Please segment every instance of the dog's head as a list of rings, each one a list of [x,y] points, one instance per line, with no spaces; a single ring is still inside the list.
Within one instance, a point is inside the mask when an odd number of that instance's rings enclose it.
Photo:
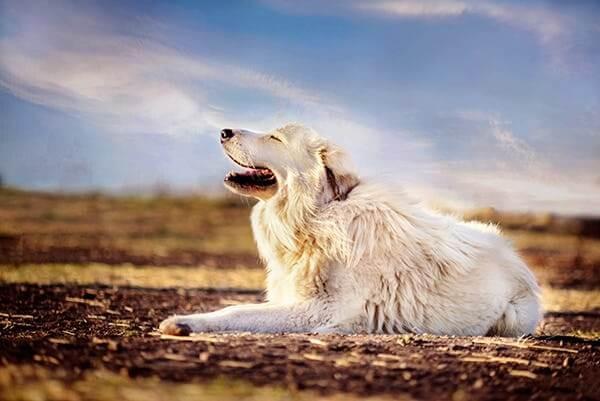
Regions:
[[[230,172],[225,179],[225,186],[232,191],[242,195],[266,200],[282,193],[291,193],[295,191],[306,191],[305,195],[312,195],[323,203],[345,199],[349,191],[358,184],[358,179],[351,167],[347,156],[338,148],[309,129],[295,124],[290,124],[265,134],[259,134],[240,129],[222,129],[221,134],[221,143],[227,155],[236,163],[246,169],[242,172]]]

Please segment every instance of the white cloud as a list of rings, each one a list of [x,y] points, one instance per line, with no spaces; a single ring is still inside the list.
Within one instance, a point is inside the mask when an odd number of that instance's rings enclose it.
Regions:
[[[381,145],[382,133],[361,121],[331,96],[304,89],[284,79],[199,54],[185,53],[166,45],[164,41],[114,32],[110,23],[90,16],[98,10],[64,7],[64,3],[58,3],[47,13],[35,13],[16,7],[10,16],[18,28],[0,41],[0,86],[29,101],[80,115],[88,122],[99,125],[109,133],[116,132],[187,134],[204,132],[213,134],[226,125],[265,131],[290,121],[303,122],[353,150],[364,163],[375,156]],[[230,103],[222,93],[227,91],[249,97],[261,96],[274,104],[271,114],[261,115],[246,111],[243,105]],[[411,143],[422,144],[423,140],[404,132],[385,132],[403,138],[408,149]],[[148,25],[162,23],[145,19],[144,24],[151,31]],[[64,28],[64,19],[69,19],[69,29]]]
[[[360,10],[372,11],[400,17],[444,17],[460,15],[468,11],[469,7],[465,2],[448,0],[430,1],[425,2],[412,0],[400,0],[398,1],[384,1],[362,2],[356,4],[355,7]]]
[[[498,113],[493,113],[480,110],[460,110],[453,113],[455,117],[469,124],[483,125],[481,132],[493,139],[495,144],[505,152],[504,156],[511,156],[511,159],[519,161],[519,167],[529,167],[537,169],[543,169],[548,168],[535,150],[523,139],[513,132],[510,126],[510,122],[502,119]],[[484,154],[488,154],[490,149],[476,149]],[[488,146],[488,144],[485,140],[483,145]]]
[[[459,137],[453,138],[453,145],[460,147],[465,156],[460,159],[445,160],[438,156],[433,158],[430,163],[423,161],[413,165],[408,174],[402,174],[399,181],[422,199],[434,205],[460,209],[485,206],[492,206],[501,210],[548,211],[565,214],[589,214],[600,215],[600,187],[594,161],[581,162],[577,167],[573,165],[566,169],[560,169],[545,155],[525,140],[500,113],[481,110],[462,110],[446,114],[442,123],[452,125],[453,118],[463,122],[458,124],[459,130],[470,132],[465,142],[461,144]]]
[[[555,175],[550,179],[540,179],[529,174],[517,171],[490,174],[485,171],[464,171],[457,175],[458,187],[463,199],[471,197],[473,206],[485,204],[494,206],[499,209],[510,210],[537,211],[542,210],[565,214],[591,214],[600,215],[600,204],[593,199],[600,199],[600,187],[593,185],[592,177],[588,174],[578,174],[575,179],[566,175]]]
[[[525,163],[515,163],[500,171],[490,164],[474,165],[475,155],[458,167],[435,160],[433,139],[396,127],[389,127],[383,132],[366,117],[347,109],[328,94],[314,92],[293,84],[284,79],[199,54],[184,53],[148,37],[116,33],[104,22],[70,9],[67,30],[59,6],[53,3],[54,16],[22,10],[12,11],[10,33],[0,39],[0,86],[29,101],[80,115],[111,132],[146,132],[180,134],[207,132],[214,133],[223,126],[235,126],[258,130],[267,130],[290,120],[304,122],[349,149],[364,173],[379,176],[385,171],[407,180],[411,187],[430,183],[438,197],[506,208],[525,207],[550,207],[568,211],[581,208],[600,191],[597,185],[590,191],[590,180],[577,184],[559,175],[557,180],[548,180],[552,170],[545,165],[539,154],[516,133],[498,114],[476,111],[459,112],[457,117],[484,125],[488,148],[476,149],[482,153],[502,151],[500,157],[517,157]],[[514,24],[535,32],[541,40],[550,42],[564,34],[562,21],[542,12],[512,9],[486,2],[446,1],[426,2],[398,1],[359,3],[371,5],[370,12],[385,13],[401,17],[449,17],[467,13],[478,13],[502,22]],[[285,106],[272,108],[267,115],[244,113],[243,106],[229,104],[218,90],[210,91],[207,87],[217,87],[243,94],[257,93],[271,100],[286,102]],[[562,189],[555,189],[558,181]]]
[[[549,6],[526,4],[522,2],[510,2],[486,0],[357,0],[320,2],[316,1],[298,2],[290,0],[262,0],[272,6],[289,12],[303,14],[324,14],[335,15],[366,14],[379,17],[411,19],[441,19],[454,18],[466,15],[472,15],[485,18],[529,32],[534,35],[542,47],[546,50],[554,68],[563,72],[567,70],[572,62],[568,56],[573,30],[581,27],[582,21],[576,21],[559,12],[554,8]]]
[[[523,140],[517,138],[511,130],[499,121],[495,120],[490,120],[490,124],[494,138],[496,139],[500,146],[531,163],[535,163],[537,160],[537,156],[535,151]]]
[[[517,4],[511,4],[488,1],[472,1],[438,0],[424,2],[417,0],[386,0],[382,1],[369,1],[356,3],[355,6],[357,10],[369,11],[393,17],[410,18],[454,17],[466,14],[478,15],[530,31],[536,35],[542,44],[550,46],[553,42],[568,32],[567,22],[564,17],[548,8],[536,6]]]
[[[108,31],[102,21],[94,20],[84,13],[76,14],[71,9],[67,18],[59,13],[59,18],[41,15],[28,15],[28,9],[15,9],[11,16],[17,28],[0,40],[0,85],[17,96],[32,102],[80,114],[115,131],[188,133],[217,128],[214,123],[223,108],[218,99],[209,99],[204,87],[208,83],[241,90],[255,91],[260,94],[285,100],[303,107],[314,107],[321,102],[318,95],[295,86],[287,81],[238,66],[196,55],[185,54],[152,40]],[[62,19],[69,20],[69,29],[65,29]]]

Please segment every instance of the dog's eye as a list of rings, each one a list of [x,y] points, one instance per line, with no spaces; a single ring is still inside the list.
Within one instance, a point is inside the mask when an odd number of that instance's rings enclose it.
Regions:
[[[273,135],[271,135],[270,134],[269,139],[274,140],[280,142],[281,142],[283,141],[279,138]]]

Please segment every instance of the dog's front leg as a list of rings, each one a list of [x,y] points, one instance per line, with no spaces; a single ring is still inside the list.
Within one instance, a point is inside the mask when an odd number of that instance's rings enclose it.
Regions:
[[[225,308],[214,312],[198,314],[173,316],[163,321],[158,329],[165,334],[180,335],[187,335],[194,332],[203,332],[214,331],[218,332],[233,331],[243,331],[259,333],[296,332],[309,332],[327,322],[327,308],[320,304],[313,302],[307,302],[290,305],[279,305],[270,303],[238,305]]]

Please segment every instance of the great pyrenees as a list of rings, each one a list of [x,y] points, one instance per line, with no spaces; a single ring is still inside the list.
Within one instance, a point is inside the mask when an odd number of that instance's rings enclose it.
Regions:
[[[259,253],[267,266],[266,303],[231,306],[214,312],[170,317],[162,322],[159,329],[164,333],[178,335],[211,331],[353,333],[428,333],[444,335],[484,335],[519,336],[532,333],[540,319],[539,288],[532,273],[494,226],[460,220],[428,210],[398,191],[360,179],[353,170],[345,153],[310,129],[292,123],[263,135],[239,129],[224,129],[221,133],[221,142],[227,156],[245,169],[241,172],[230,172],[225,179],[226,187],[237,194],[258,199],[250,217]]]

